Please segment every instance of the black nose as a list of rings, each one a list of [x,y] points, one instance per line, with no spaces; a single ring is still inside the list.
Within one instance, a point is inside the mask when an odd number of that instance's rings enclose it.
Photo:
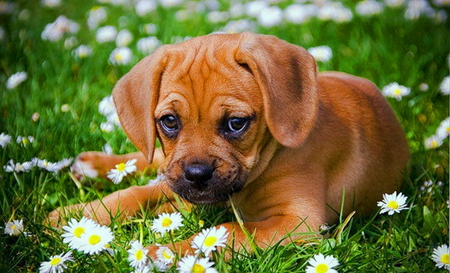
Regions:
[[[189,165],[184,168],[185,176],[186,180],[192,183],[194,187],[201,190],[207,186],[207,182],[213,177],[214,168],[212,166],[205,164],[193,164]]]

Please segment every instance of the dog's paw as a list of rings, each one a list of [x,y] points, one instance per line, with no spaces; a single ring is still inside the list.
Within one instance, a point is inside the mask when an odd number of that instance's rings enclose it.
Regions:
[[[102,175],[99,168],[103,161],[103,157],[107,155],[99,152],[83,152],[77,156],[74,162],[71,167],[72,172],[77,179],[82,180],[85,178],[96,178]]]

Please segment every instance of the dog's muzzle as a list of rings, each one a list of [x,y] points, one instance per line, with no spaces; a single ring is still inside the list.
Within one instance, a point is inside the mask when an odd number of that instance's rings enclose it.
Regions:
[[[192,203],[197,204],[212,204],[227,201],[232,194],[241,190],[244,186],[246,180],[247,174],[235,164],[232,168],[229,164],[227,168],[218,168],[215,164],[203,163],[191,163],[189,164],[180,164],[182,170],[181,174],[174,175],[169,168],[166,173],[166,177],[168,178],[169,185],[173,191]]]

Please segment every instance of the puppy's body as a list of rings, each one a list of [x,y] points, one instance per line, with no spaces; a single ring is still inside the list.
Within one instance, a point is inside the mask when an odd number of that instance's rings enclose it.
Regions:
[[[157,160],[152,163],[160,166],[166,179],[159,184],[131,188],[102,199],[103,208],[98,201],[70,208],[85,207],[85,213],[107,224],[109,220],[108,210],[125,212],[123,215],[133,215],[145,204],[154,205],[161,196],[172,197],[172,191],[194,204],[206,204],[228,201],[232,203],[244,221],[244,226],[261,246],[276,242],[288,233],[315,230],[323,223],[336,223],[343,199],[345,215],[354,210],[362,214],[369,214],[383,194],[399,189],[409,154],[405,138],[391,108],[375,86],[367,80],[337,72],[317,73],[313,58],[303,49],[273,37],[246,33],[233,35],[211,35],[193,39],[181,44],[163,47],[136,65],[115,87],[114,96],[120,119],[126,133],[143,154],[137,155],[140,161],[151,161],[154,156],[155,138],[160,138],[165,158],[156,153]],[[245,233],[235,223],[224,223],[236,241],[233,245],[238,248],[246,243]],[[118,163],[105,155],[84,154],[79,160],[93,164],[101,158],[109,168]],[[188,242],[175,246],[182,250],[188,248]],[[52,217],[58,216],[59,210],[52,213]]]

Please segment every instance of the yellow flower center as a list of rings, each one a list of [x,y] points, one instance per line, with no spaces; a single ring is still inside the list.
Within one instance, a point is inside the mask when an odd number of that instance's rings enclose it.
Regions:
[[[17,229],[17,226],[16,225],[12,225],[11,228],[11,230],[13,230]]]
[[[166,250],[164,250],[162,254],[163,254],[164,259],[171,260],[172,259],[172,255]]]
[[[121,54],[116,54],[115,59],[118,61],[122,60],[123,58]]]
[[[430,146],[432,148],[437,148],[439,146],[437,141],[436,140],[432,140]]]
[[[121,172],[124,171],[126,167],[125,163],[119,163],[121,164],[116,165],[117,170]]]
[[[136,251],[135,256],[137,260],[141,260],[143,258],[144,254],[142,250],[140,249]]]
[[[328,272],[329,267],[328,266],[327,264],[322,264],[324,263],[317,265],[315,269],[316,273],[324,273]]]
[[[78,238],[82,237],[81,236],[85,231],[84,227],[76,227],[73,232],[74,235]]]
[[[393,200],[391,201],[389,201],[387,205],[389,208],[394,209],[398,209],[399,205],[398,202],[397,202]]]
[[[29,140],[26,138],[22,138],[22,143],[25,145],[29,143]]]
[[[212,236],[208,237],[207,237],[204,242],[204,244],[206,247],[210,247],[214,245],[217,241],[217,238]]]
[[[61,262],[61,258],[57,257],[56,257],[54,258],[50,261],[51,266],[52,265],[53,266],[57,265]]]
[[[202,273],[206,272],[205,268],[201,265],[196,263],[193,267],[191,272],[194,273]]]
[[[397,96],[401,95],[401,90],[397,88],[398,89],[395,89],[393,93],[395,93],[393,94]]]
[[[99,235],[93,234],[95,235],[90,236],[89,241],[88,239],[89,244],[94,245],[98,244],[101,240],[101,237]]]
[[[450,265],[450,254],[447,253],[441,256],[441,262],[448,265],[449,263]]]
[[[169,218],[164,218],[162,221],[162,226],[164,227],[168,227],[172,224],[172,220]]]

